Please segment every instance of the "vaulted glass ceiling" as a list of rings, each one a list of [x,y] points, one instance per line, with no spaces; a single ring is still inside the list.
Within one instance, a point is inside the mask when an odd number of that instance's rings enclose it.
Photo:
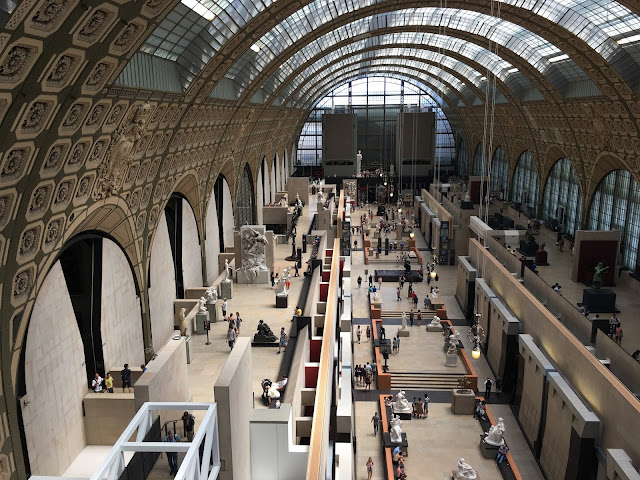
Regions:
[[[549,31],[543,22],[552,22],[586,44],[583,48],[572,41],[573,46],[584,50],[587,45],[598,54],[634,88],[640,76],[640,17],[617,2],[606,0],[504,0],[500,2],[503,20],[489,15],[489,1],[484,12],[472,11],[474,7],[461,0],[449,0],[448,5],[455,8],[410,8],[424,3],[386,0],[316,0],[301,7],[274,25],[248,48],[226,72],[225,82],[232,85],[237,98],[248,89],[252,93],[260,90],[266,99],[280,89],[278,98],[285,98],[298,88],[306,75],[322,68],[341,56],[352,55],[373,42],[383,45],[404,43],[400,36],[405,36],[407,44],[418,43],[437,48],[449,58],[445,49],[473,60],[473,65],[461,59],[446,60],[448,66],[458,72],[474,70],[480,65],[491,70],[516,93],[531,90],[531,75],[536,71],[561,92],[568,83],[589,81],[589,76],[564,51],[544,38]],[[279,17],[269,17],[269,10],[275,0],[181,0],[161,22],[141,47],[140,51],[175,63],[180,84],[186,89],[215,55],[252,20],[262,14],[261,22],[268,23]],[[328,50],[333,50],[315,65],[303,65],[310,59]],[[489,40],[499,46],[498,55],[488,54]],[[399,47],[390,53],[385,49],[375,50],[381,55],[402,55]],[[529,22],[530,13],[542,17]],[[477,86],[477,74],[468,81]],[[349,46],[339,45],[346,40],[353,41]],[[372,6],[379,12],[371,16]]]

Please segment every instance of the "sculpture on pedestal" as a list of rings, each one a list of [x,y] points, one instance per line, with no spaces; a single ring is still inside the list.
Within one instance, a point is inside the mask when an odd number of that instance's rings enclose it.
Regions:
[[[402,330],[406,330],[407,328],[407,316],[406,312],[404,312],[402,313],[401,322],[402,322],[401,327]]]
[[[599,262],[594,269],[594,273],[592,281],[592,285],[591,285],[594,290],[599,290],[602,286],[603,283],[602,278],[602,273],[610,267],[604,266],[603,262]]]
[[[447,352],[447,355],[457,355],[457,350],[458,338],[459,336],[457,332],[456,333],[449,336],[449,344]]]
[[[179,321],[180,331],[182,336],[187,336],[187,327],[188,325],[185,314],[185,308],[181,308],[179,314]]]
[[[214,304],[216,303],[218,299],[218,295],[216,287],[212,286],[213,287],[209,287],[206,291],[205,296],[207,299],[207,304]]]
[[[473,390],[469,387],[471,387],[471,382],[467,377],[463,376],[458,379],[458,392],[463,393],[473,393]]]
[[[465,194],[464,201],[466,202],[470,202],[471,200],[470,193],[467,191]]]
[[[204,314],[205,314],[208,312],[206,306],[205,306],[207,302],[206,298],[204,296],[200,298],[199,303],[199,313]]]
[[[248,277],[252,277],[255,281],[260,271],[268,271],[265,254],[268,243],[266,236],[254,229],[248,226],[243,226],[240,230],[241,237],[242,257],[242,265],[240,269],[246,273]]]
[[[505,429],[503,419],[504,418],[500,417],[496,425],[491,426],[487,435],[484,440],[488,444],[496,446],[500,446],[504,444],[504,440],[503,436]]]
[[[282,275],[278,277],[276,281],[275,290],[276,296],[287,296],[288,294],[287,284],[290,280],[290,276],[289,272],[291,267],[286,267],[283,271]]]
[[[356,156],[356,174],[359,176],[361,174],[362,162],[363,157],[361,153],[361,150],[358,150],[358,152]]]
[[[441,322],[441,318],[436,315],[434,315],[432,320],[428,326],[429,327],[440,327],[442,326],[440,322]]]
[[[412,408],[405,396],[405,392],[400,390],[396,396],[396,400],[393,404],[393,412],[407,412],[412,413]]]
[[[379,294],[377,291],[373,293],[373,297],[374,301],[379,301]]]
[[[390,441],[393,443],[402,443],[402,432],[401,425],[402,427],[402,422],[399,416],[394,415],[390,422]]]
[[[473,470],[471,466],[465,462],[464,458],[460,458],[458,462],[458,468],[456,474],[456,479],[462,479],[473,480],[477,478],[477,473]]]
[[[276,338],[269,326],[261,319],[257,327],[257,331],[254,336],[253,343],[272,343],[276,341]]]
[[[395,165],[396,164],[392,163],[390,165],[390,175],[393,176],[395,175]]]

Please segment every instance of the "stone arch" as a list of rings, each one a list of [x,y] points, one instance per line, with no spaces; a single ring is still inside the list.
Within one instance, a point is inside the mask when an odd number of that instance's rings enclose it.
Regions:
[[[633,173],[624,157],[612,152],[601,152],[596,158],[589,178],[586,182],[585,195],[590,199],[596,190],[601,180],[609,173],[614,170],[626,170],[632,173],[632,175],[639,184],[640,182],[638,176]]]
[[[251,169],[248,163],[245,163],[239,176],[238,182],[238,186],[235,193],[236,197],[236,220],[238,229],[243,225],[252,225],[256,223],[255,200],[255,186]]]

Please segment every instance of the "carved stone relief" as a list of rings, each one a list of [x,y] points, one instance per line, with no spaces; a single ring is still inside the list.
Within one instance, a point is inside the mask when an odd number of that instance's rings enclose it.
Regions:
[[[58,241],[62,236],[64,229],[65,217],[62,215],[51,219],[45,228],[44,233],[43,246],[43,250],[47,253],[51,251],[55,246]]]
[[[102,161],[107,151],[109,142],[109,137],[105,137],[104,136],[96,140],[87,159],[87,168],[96,168]]]
[[[52,145],[46,155],[40,171],[41,177],[46,178],[54,176],[62,168],[67,154],[71,147],[71,140],[60,140]]]
[[[149,214],[148,225],[149,230],[153,230],[155,228],[158,218],[159,208],[156,204],[151,210]]]
[[[29,166],[35,149],[32,142],[16,144],[8,150],[2,158],[2,162],[0,165],[0,185],[4,186],[8,185],[12,185],[16,183],[23,177]]]
[[[25,229],[20,237],[17,260],[19,263],[23,263],[33,258],[37,252],[40,246],[40,242],[43,228],[42,224],[37,224],[35,225],[31,225]]]
[[[118,10],[115,6],[105,3],[93,9],[87,16],[82,19],[77,27],[73,37],[75,44],[79,44],[85,46],[89,46],[102,39],[107,34],[117,17]]]
[[[108,102],[100,102],[91,109],[88,115],[85,120],[83,128],[83,134],[88,134],[95,133],[100,127],[102,123],[108,112],[110,106]]]
[[[77,4],[79,0],[42,0],[38,5],[31,17],[25,24],[25,32],[37,36],[47,36],[56,31],[60,26],[68,14]]]
[[[36,219],[41,218],[49,207],[53,191],[54,185],[50,180],[49,182],[44,182],[40,184],[34,189],[29,202],[26,217],[29,219]]]
[[[18,139],[25,138],[33,138],[40,134],[44,129],[48,127],[48,123],[54,111],[57,101],[56,97],[48,96],[41,96],[26,107],[22,116],[18,123],[18,127],[16,130],[16,136]]]
[[[95,179],[95,174],[88,174],[82,177],[78,183],[73,201],[74,205],[79,205],[83,204],[89,196]]]
[[[57,57],[52,64],[41,83],[43,92],[58,92],[75,80],[81,67],[84,65],[84,52],[76,49],[69,49]]]
[[[125,26],[120,32],[109,47],[109,52],[114,55],[121,55],[131,49],[135,44],[137,40],[145,31],[147,25],[145,21],[136,20]]]
[[[42,42],[24,38],[10,46],[0,60],[0,88],[12,89],[25,79],[42,50]]]
[[[143,190],[141,196],[140,206],[141,208],[145,208],[148,204],[151,196],[152,190],[152,185],[147,185]]]
[[[136,234],[139,235],[142,233],[145,227],[146,223],[146,219],[147,215],[146,211],[142,211],[138,216],[136,220]]]
[[[150,165],[150,160],[145,160],[140,167],[140,168],[137,175],[136,182],[135,180],[136,185],[142,185],[144,182],[147,176]]]
[[[13,280],[12,295],[12,302],[15,306],[25,301],[34,284],[35,276],[35,266],[29,266],[15,275]]]
[[[75,177],[70,177],[61,181],[58,185],[53,199],[52,210],[55,213],[59,212],[65,209],[71,201],[75,187],[76,179]]]
[[[17,197],[17,193],[15,189],[10,190],[4,190],[0,192],[0,232],[7,225],[11,218],[13,211],[15,201]]]
[[[95,65],[91,72],[86,79],[82,87],[83,94],[88,93],[95,93],[103,88],[111,73],[115,68],[118,61],[110,57],[107,57]]]
[[[69,155],[68,155],[64,170],[65,170],[65,173],[69,173],[74,172],[80,169],[84,164],[86,158],[91,146],[91,139],[85,138],[86,139],[81,139],[73,146]]]

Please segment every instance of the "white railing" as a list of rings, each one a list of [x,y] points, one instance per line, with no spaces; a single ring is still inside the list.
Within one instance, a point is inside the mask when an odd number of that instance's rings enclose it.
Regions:
[[[176,480],[216,480],[220,470],[217,407],[215,403],[198,403],[182,402],[178,403],[164,402],[146,402],[139,410],[102,463],[89,480],[118,480],[126,468],[124,452],[173,452],[186,453],[175,477]],[[153,411],[169,411],[167,410],[186,411],[206,411],[204,419],[195,433],[192,442],[142,442],[153,424]],[[200,458],[199,449],[204,443],[204,458]],[[127,441],[136,433],[136,440],[132,442]]]

